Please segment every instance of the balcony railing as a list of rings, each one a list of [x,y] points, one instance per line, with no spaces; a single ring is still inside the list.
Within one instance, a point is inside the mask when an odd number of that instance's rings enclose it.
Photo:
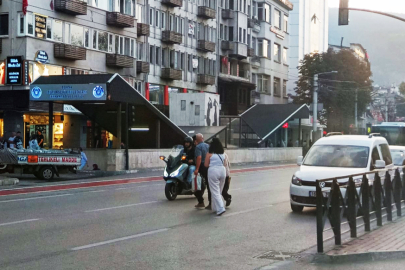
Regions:
[[[226,50],[233,51],[235,47],[235,43],[232,41],[227,41],[223,40],[221,43],[221,48],[222,50]]]
[[[196,14],[200,17],[208,19],[215,19],[216,17],[216,10],[205,6],[199,6],[198,9],[198,14]]]
[[[247,49],[248,51],[247,45],[242,43],[236,42],[235,43],[234,49],[229,52],[229,55],[240,59],[247,58]]]
[[[149,73],[150,69],[150,64],[149,62],[141,61],[137,61],[136,64],[136,69],[137,73]]]
[[[197,84],[212,85],[216,84],[215,83],[215,76],[204,74],[198,74],[197,77]]]
[[[87,15],[87,3],[83,1],[77,0],[54,0],[54,7],[56,11],[60,11],[61,12],[73,15]]]
[[[150,26],[149,24],[141,23],[137,23],[137,35],[140,36],[149,36],[150,32]]]
[[[133,16],[120,13],[121,12],[107,12],[107,24],[113,26],[124,28],[131,28],[135,27],[135,19]]]
[[[252,48],[248,48],[247,55],[249,57],[255,56],[254,51],[254,49]]]
[[[173,31],[167,30],[163,31],[162,32],[162,42],[164,42],[172,44],[181,44],[182,42],[182,35],[179,33]]]
[[[55,58],[59,58],[73,60],[86,60],[86,48],[67,44],[59,43],[54,43],[54,56]]]
[[[234,19],[234,11],[230,9],[223,9],[221,13],[222,13],[222,19]]]
[[[183,1],[181,0],[162,0],[162,4],[164,4],[168,6],[175,7],[182,7]]]
[[[182,71],[180,70],[175,69],[171,68],[162,68],[161,71],[161,78],[165,79],[174,80],[181,80],[182,78]]]
[[[204,40],[198,40],[197,47],[198,50],[209,52],[215,52],[215,45],[217,45],[213,42],[208,41]]]
[[[106,65],[110,67],[123,68],[133,68],[134,64],[134,58],[133,58],[129,56],[117,54],[106,54]]]
[[[250,28],[254,28],[255,24],[255,21],[253,19],[249,18],[248,19],[248,23],[247,27]]]

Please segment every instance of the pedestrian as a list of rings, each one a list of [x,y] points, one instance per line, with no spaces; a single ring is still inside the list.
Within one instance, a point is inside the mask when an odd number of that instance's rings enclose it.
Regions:
[[[41,131],[39,129],[37,132],[37,141],[40,148],[43,148],[44,144],[44,136],[43,136]]]
[[[21,132],[19,131],[17,131],[16,136],[14,139],[14,145],[16,149],[24,149],[22,137],[21,136]]]
[[[225,184],[226,170],[224,166],[225,158],[223,146],[218,138],[213,138],[209,148],[209,152],[206,156],[204,165],[208,168],[208,180],[212,198],[211,203],[212,210],[216,212],[217,216],[219,216],[226,212],[222,195],[221,195]]]
[[[228,155],[225,152],[224,155],[225,157],[224,164],[226,172],[226,175],[224,187],[222,193],[222,195],[226,202],[226,207],[230,206],[232,197],[228,192],[229,190],[231,178],[230,173],[230,164]]]
[[[192,180],[194,175],[195,167],[196,169],[195,162],[195,151],[193,139],[190,137],[186,137],[184,141],[184,154],[186,155],[186,159],[183,161],[182,162],[188,165],[188,170],[187,181],[190,186],[191,186]]]
[[[87,163],[87,168],[88,166],[87,162],[88,160],[86,154],[84,153],[82,148],[80,146],[79,151],[81,155],[81,167],[80,165],[79,170],[82,170]]]
[[[37,137],[34,133],[33,135],[31,135],[29,143],[29,146],[31,150],[40,150],[40,148],[38,144]]]
[[[287,147],[293,147],[293,143],[292,139],[290,139],[287,144]]]
[[[11,137],[9,137],[8,142],[9,148],[14,149],[15,147],[14,141],[16,136],[16,132],[12,132]]]
[[[93,164],[92,167],[93,165],[93,170],[100,170],[97,164]]]
[[[194,206],[197,208],[205,208],[209,210],[211,209],[211,193],[209,188],[208,173],[208,168],[204,166],[204,162],[209,149],[209,145],[204,142],[203,134],[199,133],[200,134],[196,134],[196,141],[195,139],[196,144],[195,153],[196,167],[194,173],[195,177],[199,173],[205,181],[207,185],[208,197],[209,203],[207,207],[205,207],[203,196],[203,194],[201,190],[195,192],[195,196],[197,197],[198,203],[198,204]]]

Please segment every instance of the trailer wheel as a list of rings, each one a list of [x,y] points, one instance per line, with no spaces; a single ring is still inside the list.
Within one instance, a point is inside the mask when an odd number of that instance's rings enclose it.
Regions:
[[[52,167],[50,166],[43,166],[39,171],[39,175],[42,180],[52,180],[54,177],[55,173]]]

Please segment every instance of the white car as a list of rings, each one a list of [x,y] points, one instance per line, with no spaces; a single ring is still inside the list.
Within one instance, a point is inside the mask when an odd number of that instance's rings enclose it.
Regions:
[[[390,150],[394,165],[399,166],[405,165],[404,163],[405,157],[405,146],[389,146]]]
[[[304,207],[316,207],[316,180],[362,173],[368,172],[377,169],[390,168],[394,167],[391,156],[387,140],[382,137],[371,134],[369,135],[336,135],[324,137],[315,142],[303,160],[302,156],[298,157],[297,162],[300,168],[293,176],[290,186],[290,197],[291,209],[295,212],[301,212]],[[347,183],[348,179],[339,179],[338,183]],[[326,182],[324,187],[330,187],[333,182]],[[363,177],[358,177],[353,180],[359,183]],[[370,174],[369,179],[374,178]]]

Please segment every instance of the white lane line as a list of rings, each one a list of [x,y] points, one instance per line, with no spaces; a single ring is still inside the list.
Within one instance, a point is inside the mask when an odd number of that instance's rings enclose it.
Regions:
[[[107,190],[95,190],[91,191],[87,191],[87,193],[93,193],[104,192]],[[85,191],[84,193],[86,193]]]
[[[42,199],[58,197],[69,196],[73,195],[74,194],[61,194],[57,195],[44,196],[36,197],[26,198],[18,199],[8,200],[0,201],[0,203],[5,203],[21,201],[33,200]]]
[[[118,242],[127,240],[141,237],[158,233],[164,232],[169,230],[169,228],[163,228],[165,229],[160,229],[143,233],[133,235],[125,237],[119,238],[101,242],[91,244],[77,247],[71,249],[72,251],[76,251],[80,250],[87,249],[100,246]]]
[[[97,209],[85,211],[87,213],[93,212],[97,212],[101,211],[117,209],[129,207],[142,205],[156,203],[159,201],[150,201],[152,202],[147,202],[134,204],[124,205],[113,207]]]
[[[241,211],[229,213],[225,213],[225,214],[219,217],[217,217],[215,218],[228,217],[238,215],[251,212],[259,210],[268,208],[274,206],[272,205],[269,205],[265,206],[258,208],[249,209]]]
[[[12,222],[4,223],[0,224],[0,226],[4,226],[17,224],[36,221],[40,220],[38,219],[26,219],[28,220],[24,220]]]
[[[116,188],[115,190],[119,190],[132,189],[140,188],[154,186],[152,185],[142,185],[144,186],[129,187]]]

